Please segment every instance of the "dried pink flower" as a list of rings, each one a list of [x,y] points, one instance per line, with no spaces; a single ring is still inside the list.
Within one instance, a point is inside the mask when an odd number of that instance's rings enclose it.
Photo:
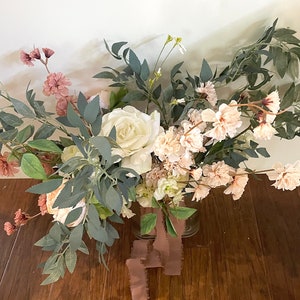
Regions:
[[[34,66],[33,62],[31,61],[34,61],[34,58],[31,57],[30,54],[27,53],[22,50],[21,50],[20,54],[20,58],[23,63],[28,66]]]
[[[0,175],[5,176],[14,176],[19,171],[17,167],[19,166],[18,162],[15,160],[8,160],[9,154],[8,152],[4,152],[2,156],[2,154],[0,154]]]
[[[5,222],[4,225],[4,230],[8,236],[12,235],[15,232],[17,227],[9,222]]]
[[[77,101],[76,97],[74,96],[65,96],[67,97],[63,97],[59,98],[56,104],[56,111],[57,115],[62,116],[66,116],[68,103],[73,103],[74,105]]]
[[[47,48],[42,48],[42,50],[44,53],[46,58],[50,58],[55,52],[51,49]]]
[[[48,213],[46,202],[47,202],[47,198],[46,194],[41,194],[38,199],[38,205],[40,209],[41,215],[46,215],[44,214]]]
[[[38,61],[41,57],[40,52],[38,48],[34,48],[34,50],[29,53],[31,54],[29,54],[32,59],[38,59]]]
[[[55,95],[55,97],[59,99],[59,98],[68,96],[68,91],[69,93],[67,86],[70,86],[71,84],[70,80],[64,76],[61,72],[57,72],[59,73],[50,73],[47,77],[46,81],[44,83],[43,92],[46,96]]]
[[[21,226],[26,224],[29,218],[28,219],[28,214],[24,212],[21,211],[21,209],[18,209],[15,213],[14,221],[16,226]]]

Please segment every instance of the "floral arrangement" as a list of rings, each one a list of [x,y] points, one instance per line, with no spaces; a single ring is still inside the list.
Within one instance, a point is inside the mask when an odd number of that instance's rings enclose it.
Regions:
[[[186,220],[196,210],[183,204],[185,195],[191,195],[193,201],[200,201],[208,195],[211,189],[220,187],[235,200],[241,197],[250,175],[266,173],[275,188],[291,191],[300,185],[300,161],[285,165],[279,163],[269,170],[251,170],[247,165],[248,158],[269,157],[267,149],[258,145],[260,140],[270,140],[274,135],[284,139],[292,139],[300,135],[300,89],[297,83],[299,73],[300,41],[295,35],[295,31],[288,28],[276,28],[277,19],[257,41],[238,50],[229,64],[221,69],[211,66],[204,58],[200,65],[199,74],[193,75],[183,69],[185,63],[179,62],[169,70],[165,62],[176,48],[185,51],[180,39],[168,36],[153,67],[143,60],[124,42],[113,43],[111,47],[105,42],[107,49],[112,56],[124,65],[119,68],[107,67],[93,78],[107,80],[110,92],[99,91],[98,95],[71,94],[68,88],[72,82],[62,73],[49,71],[48,62],[55,52],[48,48],[35,48],[29,53],[21,51],[21,60],[30,67],[39,62],[44,65],[48,74],[43,87],[43,94],[56,102],[56,113],[47,111],[42,100],[37,100],[35,92],[28,87],[26,91],[26,99],[18,100],[2,90],[0,95],[8,104],[0,110],[0,142],[2,151],[0,157],[0,176],[13,176],[20,167],[27,176],[41,181],[27,190],[38,195],[39,215],[53,214],[53,225],[49,232],[35,244],[52,253],[43,266],[43,274],[49,274],[42,284],[54,282],[63,276],[66,268],[72,273],[75,267],[78,251],[88,254],[88,249],[82,238],[86,234],[95,241],[101,262],[105,262],[104,257],[107,250],[119,236],[113,224],[135,215],[130,206],[135,202],[141,207],[158,208],[163,214],[166,231],[171,236],[177,235],[173,219]],[[15,213],[14,224],[7,221],[3,228],[9,236],[33,217],[20,209]],[[156,213],[146,213],[141,220],[141,233],[148,234],[155,228],[157,220]]]

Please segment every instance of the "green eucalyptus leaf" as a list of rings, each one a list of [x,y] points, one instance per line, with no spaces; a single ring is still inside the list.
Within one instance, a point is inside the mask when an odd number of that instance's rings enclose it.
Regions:
[[[76,221],[81,216],[83,209],[83,207],[78,207],[73,209],[68,213],[68,214],[66,219],[64,223],[67,226],[72,223]]]
[[[33,137],[33,139],[46,139],[48,138],[55,132],[56,128],[55,126],[47,124],[43,124],[36,132]]]
[[[3,131],[5,132],[0,132],[0,139],[4,142],[9,142],[13,140],[17,135],[18,134],[18,130],[16,129],[10,129],[12,130]]]
[[[145,96],[141,91],[137,90],[133,90],[135,91],[131,91],[128,93],[122,98],[122,102],[127,103],[129,103],[135,101],[143,101],[145,98]]]
[[[86,107],[88,103],[88,102],[85,96],[82,92],[80,92],[77,99],[77,107],[82,117],[84,114],[84,112]]]
[[[106,196],[106,202],[108,206],[111,210],[114,210],[118,215],[122,212],[121,211],[123,205],[123,201],[121,196],[116,190],[113,186],[110,186],[107,191]]]
[[[88,131],[85,125],[82,120],[79,116],[74,110],[71,104],[69,103],[68,102],[67,113],[67,118],[71,125],[79,128],[82,135],[86,138],[87,138],[90,136]]]
[[[47,285],[55,282],[58,281],[61,276],[60,272],[57,268],[53,269],[49,275],[41,284],[42,285]]]
[[[111,51],[114,55],[119,56],[119,52],[122,47],[128,43],[126,42],[121,41],[121,42],[114,43],[111,48]]]
[[[202,82],[206,82],[212,79],[213,75],[213,73],[208,63],[205,59],[203,59],[200,73],[200,77]]]
[[[85,241],[81,241],[80,248],[79,246],[78,250],[85,254],[89,255],[89,251],[88,248],[84,242]]]
[[[72,251],[69,247],[65,252],[64,256],[65,260],[65,263],[67,268],[70,273],[73,273],[74,270],[77,262],[77,255],[75,251]]]
[[[85,120],[91,124],[95,121],[99,113],[100,108],[99,103],[99,96],[96,96],[92,101],[87,104],[84,110],[84,114],[83,115]]]
[[[25,174],[30,177],[36,179],[47,179],[47,175],[39,159],[34,154],[30,153],[24,153],[21,160],[21,168],[24,173]]]
[[[34,113],[26,104],[19,100],[13,98],[9,98],[9,99],[13,105],[16,111],[21,115],[25,117],[34,119],[35,118],[35,114]]]
[[[134,52],[130,48],[129,50],[129,64],[132,69],[135,73],[139,74],[141,70],[141,64],[138,58]]]
[[[26,190],[28,192],[38,194],[42,194],[49,193],[57,189],[62,183],[62,178],[58,178],[60,179],[54,179],[48,180],[38,184],[32,186]]]
[[[26,127],[19,131],[15,138],[16,141],[21,144],[25,142],[33,135],[34,131],[34,127],[35,126],[31,125],[26,126]]]
[[[58,153],[62,153],[62,151],[53,141],[45,139],[34,139],[36,140],[29,141],[28,144],[31,147],[35,149],[47,152]]]
[[[96,118],[94,122],[92,123],[91,124],[92,133],[95,137],[96,136],[100,133],[102,124],[102,116],[100,113]]]
[[[264,157],[270,157],[270,155],[267,151],[266,148],[260,147],[261,148],[256,148],[256,151],[261,155]]]
[[[107,161],[111,161],[111,145],[107,137],[101,136],[98,136],[90,138],[90,142],[96,147],[100,155]]]
[[[8,124],[13,127],[17,127],[23,124],[23,120],[17,116],[13,114],[2,111],[0,111],[0,119],[4,121],[7,125]]]
[[[111,72],[107,71],[104,71],[100,72],[93,76],[93,78],[109,79],[115,80],[116,78],[116,76]]]
[[[149,67],[147,62],[148,61],[144,60],[141,66],[141,72],[140,76],[143,81],[144,81],[148,80],[150,73]]]

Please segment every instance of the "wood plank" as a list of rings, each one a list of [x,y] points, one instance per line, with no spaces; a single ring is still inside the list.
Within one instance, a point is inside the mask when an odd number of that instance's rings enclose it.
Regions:
[[[49,215],[41,218],[35,218],[19,229],[18,233],[11,237],[3,236],[1,231],[0,241],[1,239],[1,249],[7,249],[14,240],[16,241],[11,251],[11,259],[7,260],[7,264],[0,287],[0,294],[3,299],[47,299],[50,287],[40,287],[42,277],[40,271],[36,269],[41,260],[42,254],[39,248],[32,245],[39,239],[40,239],[49,226]],[[15,210],[19,208],[33,215],[39,211],[37,204],[37,196],[24,191],[38,181],[19,179],[17,180],[0,180],[1,186],[7,186],[7,189],[2,189],[1,198],[1,220],[4,211],[5,213],[5,219],[13,220]],[[1,261],[7,259],[1,255]],[[38,298],[33,297],[37,292]],[[11,210],[7,216],[8,208]],[[3,263],[0,264],[2,269]]]
[[[263,253],[266,265],[266,277],[269,286],[272,299],[299,299],[300,295],[300,220],[299,216],[300,208],[300,189],[292,191],[281,191],[269,186],[271,185],[265,175],[259,183],[259,187],[251,191],[254,203],[262,245]]]
[[[184,257],[181,276],[165,276],[162,269],[149,269],[148,274],[150,299],[184,299],[188,300],[201,299],[247,299],[300,299],[300,224],[299,220],[300,198],[300,191],[283,192],[270,188],[270,182],[263,177],[262,182],[250,181],[241,200],[233,201],[220,190],[215,190],[200,205],[200,230],[194,237],[184,239]],[[0,298],[5,300],[70,299],[96,300],[101,299],[130,299],[129,280],[125,261],[129,257],[133,238],[131,221],[126,221],[124,226],[119,227],[120,238],[110,250],[107,259],[110,272],[98,263],[97,252],[93,247],[93,241],[86,241],[91,247],[90,255],[79,255],[77,266],[73,274],[66,274],[63,280],[48,286],[39,286],[44,277],[36,266],[48,256],[38,247],[33,246],[34,242],[44,235],[50,226],[51,216],[36,218],[22,228],[17,236],[8,237],[0,230],[0,273],[3,279],[0,285]],[[7,220],[13,218],[14,211],[20,207],[31,212],[37,212],[37,196],[23,192],[35,182],[33,180],[0,180],[0,213],[2,225]],[[13,257],[9,261],[10,253]]]
[[[202,243],[210,248],[212,271],[213,289],[212,293],[214,299],[240,299],[242,294],[242,299],[268,299],[269,293],[266,278],[264,262],[262,255],[260,239],[252,200],[250,192],[251,187],[248,185],[242,198],[237,201],[233,201],[230,196],[224,195],[222,189],[216,189],[212,191],[208,198],[204,199],[200,211],[200,226],[202,233]]]

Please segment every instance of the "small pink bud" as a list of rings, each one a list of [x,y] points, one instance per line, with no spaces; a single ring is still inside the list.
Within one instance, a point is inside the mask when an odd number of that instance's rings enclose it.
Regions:
[[[51,49],[47,48],[42,48],[42,50],[44,53],[46,58],[50,58],[55,52]]]

